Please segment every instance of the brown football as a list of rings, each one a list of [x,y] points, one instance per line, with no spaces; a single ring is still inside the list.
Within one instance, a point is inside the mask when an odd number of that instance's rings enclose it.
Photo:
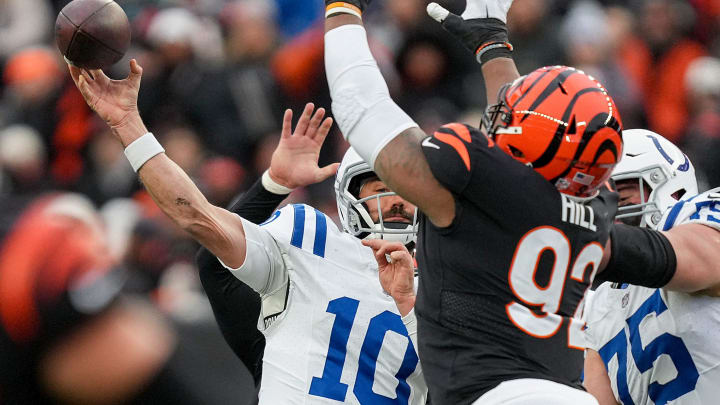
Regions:
[[[73,0],[61,10],[56,20],[55,31],[55,37],[57,46],[66,59],[76,66],[87,69],[107,68],[117,62],[123,57],[129,46],[131,35],[129,21],[123,9],[115,2],[111,0]]]

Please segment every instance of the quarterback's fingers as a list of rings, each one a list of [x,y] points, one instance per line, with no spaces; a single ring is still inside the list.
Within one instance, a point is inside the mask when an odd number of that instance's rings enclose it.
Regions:
[[[81,73],[81,69],[78,68],[68,63],[68,68],[72,78],[76,85],[79,85],[79,80]]]
[[[295,128],[294,134],[302,134],[304,135],[308,128],[309,124],[314,108],[314,103],[307,103],[299,119]]]
[[[282,126],[281,137],[282,138],[287,138],[291,136],[292,134],[292,121],[293,113],[291,109],[286,109],[284,113]]]
[[[311,119],[309,124],[308,129],[304,135],[312,139],[315,137],[319,126],[320,126],[325,115],[325,109],[321,107],[316,110]]]
[[[335,175],[337,172],[340,163],[334,163],[319,169],[318,174],[318,178],[316,182],[320,182],[325,180]]]
[[[374,250],[394,251],[399,250],[403,250],[407,251],[407,249],[402,243],[398,242],[393,242],[385,240],[379,239],[371,239],[367,240],[362,240],[363,245],[370,247]]]
[[[88,104],[89,106],[89,100],[91,99],[92,95],[92,90],[91,90],[88,82],[85,76],[81,75],[78,80],[77,82],[77,86],[84,98]],[[91,109],[94,106],[90,105]]]
[[[135,59],[131,59],[130,64],[130,72],[128,78],[131,84],[137,88],[139,88],[143,70],[142,68]]]
[[[110,79],[106,76],[102,70],[98,69],[92,69],[88,72],[93,76],[94,80],[104,85],[104,84],[108,83]]]
[[[386,267],[391,262],[389,262],[387,257],[384,253],[380,253],[380,251],[374,251],[375,257],[380,269],[386,268]]]
[[[329,132],[331,128],[333,123],[333,119],[329,117],[323,121],[315,136],[315,139],[321,144],[323,143]]]
[[[390,242],[378,239],[370,239],[368,240],[361,240],[362,244],[376,251],[383,247],[385,244],[390,243]]]
[[[401,263],[408,267],[409,269],[413,270],[413,263],[412,258],[408,251],[403,251],[397,250],[399,251],[394,251],[390,253],[391,260],[395,263]]]
[[[450,13],[447,9],[436,3],[433,2],[428,4],[426,10],[429,16],[436,20],[438,22],[442,23],[447,17]]]
[[[380,240],[362,240],[361,243],[365,246],[369,247],[372,249],[376,259],[381,268],[386,265],[389,264],[384,254],[378,254],[379,248],[382,246],[376,242]]]
[[[93,81],[94,81],[94,79],[92,75],[87,70],[83,69],[81,69],[80,72],[81,76],[85,78],[85,81],[89,83]]]
[[[398,242],[389,242],[385,241],[385,243],[377,250],[377,254],[390,254],[396,252],[407,252],[405,246]]]

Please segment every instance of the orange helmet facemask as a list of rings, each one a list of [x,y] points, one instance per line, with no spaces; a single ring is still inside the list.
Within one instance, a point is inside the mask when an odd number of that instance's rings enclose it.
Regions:
[[[531,167],[554,185],[560,192],[577,197],[591,197],[599,187],[607,181],[615,165],[622,155],[622,126],[617,108],[605,89],[598,81],[579,70],[564,66],[543,67],[502,87],[499,93],[499,102],[486,108],[481,125],[489,136],[503,151]]]

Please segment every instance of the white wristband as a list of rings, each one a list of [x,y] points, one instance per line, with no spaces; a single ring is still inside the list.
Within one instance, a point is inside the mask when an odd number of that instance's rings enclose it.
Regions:
[[[148,160],[157,155],[166,151],[164,149],[156,139],[152,133],[148,132],[134,141],[125,148],[124,152],[134,171],[137,172]]]
[[[290,194],[294,190],[283,186],[277,183],[271,178],[269,174],[269,170],[266,170],[263,174],[261,178],[262,184],[265,189],[273,194],[284,195]]]

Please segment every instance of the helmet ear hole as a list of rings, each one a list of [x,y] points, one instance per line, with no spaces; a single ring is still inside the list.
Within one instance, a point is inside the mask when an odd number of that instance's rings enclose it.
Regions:
[[[674,199],[679,201],[686,193],[686,191],[685,189],[681,189],[675,192],[671,195]]]

